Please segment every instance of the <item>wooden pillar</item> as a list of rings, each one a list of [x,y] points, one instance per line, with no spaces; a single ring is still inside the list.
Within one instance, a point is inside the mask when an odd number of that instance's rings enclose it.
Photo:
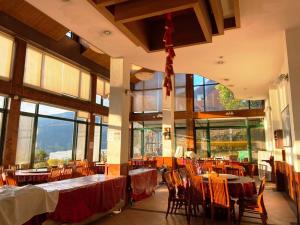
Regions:
[[[10,108],[6,128],[6,132],[4,149],[3,156],[3,164],[6,168],[9,165],[15,165],[17,145],[19,124],[21,99],[19,97],[22,93],[22,88],[24,74],[24,70],[26,54],[26,42],[20,39],[16,38],[15,41],[15,57],[13,62],[12,77],[11,87],[12,93],[15,93],[11,98]]]
[[[186,77],[186,107],[187,113],[188,115],[193,115],[194,105],[194,97],[193,78],[193,74],[187,74]],[[192,116],[189,119],[188,117],[186,122],[187,130],[186,128],[187,144],[187,150],[191,150],[196,151],[195,146],[195,136],[194,121]]]
[[[96,99],[97,81],[97,75],[95,74],[91,74],[91,106],[89,119],[88,134],[88,144],[87,148],[86,159],[90,162],[94,161],[93,160],[94,143],[94,139],[95,121],[95,116],[94,111],[95,113]]]

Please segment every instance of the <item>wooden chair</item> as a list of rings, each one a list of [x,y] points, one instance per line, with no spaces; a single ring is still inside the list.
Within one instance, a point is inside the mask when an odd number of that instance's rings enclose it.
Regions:
[[[18,183],[15,175],[15,171],[11,169],[6,170],[4,171],[5,175],[5,181],[7,185],[12,186],[18,186]]]
[[[212,168],[212,171],[216,172],[218,174],[223,174],[224,172],[224,167],[220,166],[216,166]]]
[[[231,222],[231,218],[233,217],[235,221],[235,218],[234,201],[231,200],[229,195],[228,188],[228,183],[227,178],[220,177],[213,175],[209,177],[209,186],[211,202],[211,216],[212,224],[214,224],[215,220],[215,208],[222,208],[227,210],[227,216],[228,224],[232,223]]]
[[[226,170],[226,174],[230,174],[238,176],[244,176],[244,168],[240,166],[237,166],[233,167],[226,167],[225,172]]]
[[[267,221],[268,217],[264,202],[263,198],[263,194],[265,187],[265,177],[263,177],[260,185],[258,195],[253,197],[254,198],[245,198],[238,201],[239,207],[239,213],[238,224],[240,224],[242,218],[244,213],[245,212],[253,214],[259,214],[263,225],[267,225]]]
[[[73,173],[73,177],[75,178],[85,176],[85,174],[83,172],[84,167],[80,166],[76,166]]]
[[[186,166],[186,173],[188,178],[192,178],[193,176],[197,175],[197,171],[195,167],[192,163],[187,163]]]
[[[52,168],[48,178],[48,182],[58,181],[62,179],[61,178],[62,169],[58,168]]]
[[[180,206],[184,206],[185,210],[185,212],[188,224],[190,223],[189,206],[189,195],[188,197],[187,193],[181,194],[177,194],[176,190],[176,186],[174,181],[173,179],[172,172],[170,171],[164,173],[164,179],[165,179],[169,194],[168,197],[168,206],[166,214],[166,218],[167,218],[169,213],[176,213],[176,211],[179,207]]]
[[[88,169],[88,175],[93,175],[97,174],[97,166],[93,165],[94,166],[89,166]]]
[[[64,168],[61,172],[61,179],[71,179],[73,176],[73,169],[71,168]]]
[[[172,172],[173,180],[175,184],[177,191],[177,195],[179,195],[184,194],[185,190],[185,184],[178,170],[173,170]]]
[[[202,214],[203,220],[203,225],[205,224],[206,213],[206,209],[207,205],[205,193],[203,178],[202,176],[194,176],[190,181],[190,204],[193,208],[194,209],[190,208],[190,210],[196,217],[196,211],[199,211],[199,206],[201,206],[203,211],[203,216]]]
[[[20,169],[19,166],[20,165],[10,165],[9,164],[8,169],[13,170],[15,171]]]
[[[0,173],[0,187],[4,185],[4,181],[3,178],[2,173]]]

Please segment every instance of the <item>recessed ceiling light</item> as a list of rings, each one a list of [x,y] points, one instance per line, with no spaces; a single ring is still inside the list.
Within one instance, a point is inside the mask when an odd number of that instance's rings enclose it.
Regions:
[[[102,33],[106,36],[110,36],[112,33],[112,32],[108,30],[104,30]]]
[[[228,87],[234,87],[234,85],[233,84],[229,84]]]
[[[224,81],[229,81],[229,79],[228,78],[224,78]]]

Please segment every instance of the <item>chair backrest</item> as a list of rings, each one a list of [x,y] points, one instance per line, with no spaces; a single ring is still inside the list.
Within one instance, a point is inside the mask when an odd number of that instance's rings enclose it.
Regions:
[[[19,165],[10,165],[9,164],[8,169],[15,170],[13,171],[19,170]]]
[[[71,168],[64,168],[62,171],[61,175],[61,179],[71,179],[73,176],[73,169]]]
[[[174,182],[175,182],[176,187],[184,187],[184,182],[178,170],[173,170],[172,173]]]
[[[240,169],[235,167],[226,167],[225,172],[226,170],[226,174],[230,174],[238,176],[240,176]]]
[[[217,173],[220,174],[224,173],[224,168],[221,166],[215,166],[215,168],[214,166],[212,170]]]
[[[73,177],[80,177],[85,176],[84,172],[83,171],[84,168],[81,166],[76,166],[74,172],[73,173]]]
[[[191,180],[191,187],[192,191],[196,190],[196,193],[200,194],[200,196],[202,199],[202,201],[205,201],[206,195],[205,197],[205,192],[203,178],[202,176],[194,176]],[[193,197],[193,194],[192,195]]]
[[[197,175],[197,171],[194,165],[190,162],[188,163],[187,163],[185,167],[186,167],[186,173],[189,178],[191,178],[196,175]]]
[[[50,174],[48,178],[48,182],[56,181],[61,180],[62,170],[61,168],[52,168]]]
[[[183,168],[179,168],[178,170],[180,174],[180,175],[184,181],[187,177],[187,172],[185,167],[181,167]]]
[[[17,180],[15,175],[15,171],[11,169],[6,170],[4,171],[5,175],[5,180],[7,185],[12,186],[18,186]]]
[[[97,166],[93,165],[94,166],[89,166],[88,169],[88,175],[93,175],[97,174]]]
[[[172,190],[175,190],[176,188],[174,180],[173,181],[172,171],[168,171],[164,173],[164,177],[166,182],[167,188],[170,190],[168,191]]]
[[[230,201],[228,189],[228,183],[227,178],[215,176],[213,175],[211,176],[209,176],[209,186],[211,199],[211,203],[213,204],[217,204],[217,205],[225,208],[229,208],[230,206]]]

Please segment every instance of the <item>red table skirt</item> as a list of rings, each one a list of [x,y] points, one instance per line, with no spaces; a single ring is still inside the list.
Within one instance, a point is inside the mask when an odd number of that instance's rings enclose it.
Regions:
[[[114,179],[106,181],[78,189],[67,191],[60,192],[57,206],[54,212],[47,215],[47,218],[56,221],[63,223],[75,223],[80,222],[88,218],[94,214],[99,213],[106,212],[110,210],[118,203],[122,200],[125,200],[126,180],[125,176],[120,178]],[[45,215],[41,215],[33,218],[23,225],[36,225],[41,223]]]
[[[157,171],[155,170],[148,170],[150,171],[143,172],[138,174],[130,175],[131,189],[132,189],[131,196],[134,201],[139,201],[152,195],[153,191],[154,192],[157,185]]]

